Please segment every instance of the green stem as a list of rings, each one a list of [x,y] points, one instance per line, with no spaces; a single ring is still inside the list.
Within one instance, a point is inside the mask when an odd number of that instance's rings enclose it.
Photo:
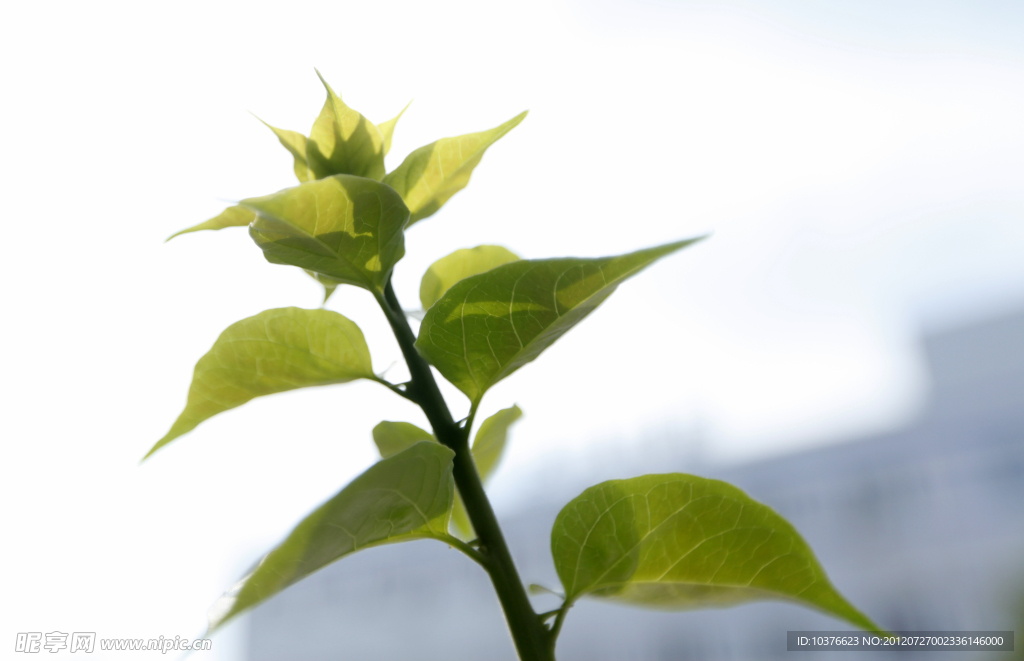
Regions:
[[[438,538],[440,540],[461,551],[487,570],[487,560],[479,551],[460,539],[450,535],[445,535]]]
[[[549,635],[551,652],[553,656],[555,646],[566,615],[571,605],[567,600],[557,612],[556,618],[552,626]]]
[[[415,400],[407,391],[402,389],[399,385],[393,384],[375,375],[371,380],[375,381],[402,397],[415,402]]]
[[[453,475],[470,520],[480,541],[479,552],[497,593],[519,656],[524,661],[555,661],[548,631],[538,618],[529,600],[475,466],[468,442],[470,419],[465,430],[454,421],[427,363],[415,349],[415,338],[389,281],[382,295],[376,296],[391,326],[410,371],[411,379],[407,392],[426,414],[437,440],[454,451]]]

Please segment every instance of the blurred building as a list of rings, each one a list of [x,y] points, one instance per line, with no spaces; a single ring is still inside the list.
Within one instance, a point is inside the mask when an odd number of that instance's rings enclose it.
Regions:
[[[1020,314],[929,336],[923,343],[933,376],[929,404],[914,425],[899,432],[858,440],[737,467],[693,471],[730,481],[787,517],[807,538],[840,591],[889,630],[1007,630],[1017,625],[1018,650],[1024,643],[1019,610],[1024,592],[1024,313]],[[258,661],[514,659],[515,655],[486,574],[459,553],[433,541],[385,546],[352,556],[292,588],[254,612],[249,622],[248,659]],[[569,613],[558,647],[559,660],[765,659],[786,657],[786,630],[844,630],[844,624],[801,607],[783,603],[759,603],[726,610],[665,613],[584,600]],[[559,486],[559,497],[503,522],[525,581],[558,587],[548,548],[550,527],[561,504],[594,481]],[[661,458],[647,473],[690,469],[682,456],[676,465]],[[848,653],[802,652],[800,658],[851,658]]]

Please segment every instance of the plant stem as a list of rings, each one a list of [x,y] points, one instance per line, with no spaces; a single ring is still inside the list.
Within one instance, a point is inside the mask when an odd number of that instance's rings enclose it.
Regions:
[[[458,538],[450,535],[446,535],[438,539],[459,550],[486,569],[487,567],[487,559],[475,548]]]
[[[415,337],[389,281],[378,301],[391,326],[410,371],[411,379],[407,392],[425,413],[439,442],[454,451],[453,475],[467,513],[480,542],[479,550],[498,596],[520,659],[524,661],[555,661],[548,630],[540,621],[531,605],[483,486],[470,451],[468,435],[471,418],[466,421],[467,428],[463,429],[455,422],[439,389],[428,364],[415,349]]]
[[[555,645],[566,615],[570,607],[570,605],[567,600],[557,612],[556,618],[549,633],[551,652],[553,656]]]

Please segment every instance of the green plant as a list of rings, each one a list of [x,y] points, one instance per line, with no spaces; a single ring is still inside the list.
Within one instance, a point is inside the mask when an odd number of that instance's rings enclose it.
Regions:
[[[302,268],[324,285],[325,301],[339,284],[361,287],[372,292],[396,337],[412,378],[397,385],[376,374],[362,332],[350,319],[328,309],[271,309],[228,327],[197,365],[184,412],[146,457],[210,417],[257,397],[297,388],[368,379],[417,404],[430,422],[432,433],[405,422],[381,422],[372,433],[383,458],[310,515],[212,610],[211,630],[335,560],[365,547],[422,538],[436,539],[460,550],[489,573],[521,659],[553,659],[557,636],[573,602],[584,596],[614,599],[644,606],[686,609],[773,598],[798,601],[866,629],[878,629],[833,588],[809,547],[786,520],[729,484],[685,474],[652,475],[606,482],[588,489],[563,508],[552,529],[551,552],[565,592],[562,608],[537,615],[529,600],[482,485],[501,458],[509,426],[522,414],[514,405],[483,421],[470,445],[477,409],[488,388],[533,360],[611,294],[619,284],[658,259],[696,243],[690,239],[614,257],[525,260],[496,245],[458,250],[434,263],[423,277],[420,295],[425,315],[415,334],[391,286],[391,272],[405,253],[405,230],[435,213],[466,184],[487,148],[521,122],[526,112],[491,130],[440,140],[412,152],[395,171],[385,173],[384,161],[398,117],[377,126],[344,104],[325,81],[327,99],[308,136],[270,127],[292,155],[299,185],[264,197],[251,198],[184,232],[244,225],[269,262]],[[431,366],[469,398],[469,416],[456,422],[441,394]]]

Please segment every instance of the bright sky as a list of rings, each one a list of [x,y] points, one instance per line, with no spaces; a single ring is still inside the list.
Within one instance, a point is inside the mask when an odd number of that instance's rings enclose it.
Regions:
[[[514,507],[532,465],[585,454],[589,445],[627,447],[650,433],[677,430],[681,444],[699,428],[710,459],[735,462],[894,426],[911,416],[927,394],[927,375],[914,341],[921,327],[947,325],[1024,302],[1024,10],[1019,2],[664,2],[350,3],[288,3],[21,3],[7,7],[0,32],[6,138],[0,160],[9,242],[2,268],[9,311],[0,330],[6,347],[0,521],[7,533],[0,642],[20,631],[97,631],[101,637],[199,636],[206,609],[243,569],[302,516],[375,459],[369,432],[380,419],[422,420],[410,406],[374,384],[347,385],[268,397],[209,421],[140,468],[137,461],[180,412],[193,365],[226,326],[267,307],[319,305],[319,287],[300,272],[267,264],[242,230],[190,235],[163,245],[165,236],[215,214],[231,201],[293,185],[289,156],[249,111],[277,126],[306,132],[323,101],[315,65],[354,108],[380,122],[415,100],[397,127],[389,168],[411,150],[440,137],[489,128],[528,108],[531,116],[487,154],[468,189],[407,235],[408,254],[395,274],[399,297],[411,308],[425,267],[456,248],[498,242],[526,257],[609,255],[714,230],[713,239],[655,266],[626,285],[567,338],[487,394],[483,414],[518,402],[525,411],[495,489],[499,509]],[[329,305],[360,323],[380,371],[400,358],[369,295],[346,289]],[[211,659],[236,659],[238,628],[219,638]]]

